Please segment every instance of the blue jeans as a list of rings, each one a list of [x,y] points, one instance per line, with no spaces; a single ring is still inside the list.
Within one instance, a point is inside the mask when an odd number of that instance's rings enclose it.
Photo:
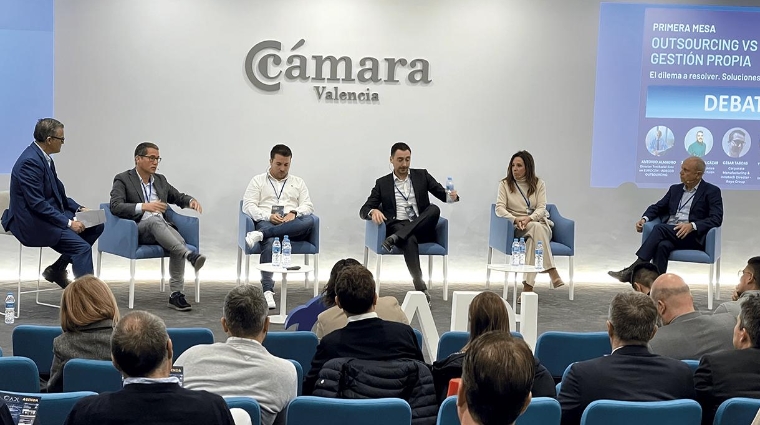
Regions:
[[[270,263],[272,260],[272,245],[275,237],[282,239],[283,236],[288,235],[291,241],[302,241],[308,239],[315,220],[311,215],[305,215],[288,222],[277,225],[265,220],[255,222],[255,228],[263,233],[264,239],[260,242],[261,246],[260,263]],[[261,282],[263,291],[273,291],[274,283],[273,278],[273,274],[268,272],[261,272]]]

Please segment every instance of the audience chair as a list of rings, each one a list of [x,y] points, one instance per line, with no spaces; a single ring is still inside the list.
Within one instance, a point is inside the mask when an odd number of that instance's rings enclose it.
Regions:
[[[24,357],[0,357],[0,390],[4,391],[23,392],[40,392],[40,379],[37,367],[31,359]]]
[[[136,261],[142,259],[160,259],[161,269],[160,291],[165,293],[165,258],[169,257],[169,252],[159,245],[140,245],[138,241],[137,223],[132,220],[119,218],[111,213],[109,204],[105,203],[99,205],[105,212],[106,219],[104,231],[98,240],[97,247],[97,255],[96,276],[100,276],[102,256],[103,252],[130,259],[129,301],[128,306],[131,310],[134,305],[135,277]],[[170,206],[164,213],[166,218],[175,224],[178,231],[185,240],[187,248],[194,252],[199,252],[199,218],[176,213]],[[195,271],[195,303],[200,302],[200,287],[199,274]]]
[[[203,344],[214,344],[214,336],[211,330],[206,328],[167,328],[167,333],[172,341],[173,351],[173,362],[184,352],[192,346]]]
[[[51,367],[53,359],[53,340],[63,333],[61,327],[57,326],[19,325],[13,329],[12,338],[13,355],[30,358],[36,365],[39,373],[41,377],[49,377]]]
[[[569,257],[569,299],[574,301],[574,256],[575,222],[560,215],[555,204],[547,204],[546,208],[554,224],[550,246],[554,257]],[[487,266],[492,264],[494,249],[511,257],[511,248],[514,238],[514,228],[513,221],[496,215],[495,211],[496,205],[491,203],[491,213],[489,229],[489,242],[487,262]],[[490,287],[491,268],[487,268],[486,290]]]
[[[515,423],[517,425],[559,425],[561,420],[561,408],[559,402],[553,398],[545,397],[537,397],[532,399],[526,411],[519,417]]]
[[[433,284],[432,273],[433,275],[433,256],[443,256],[443,300],[448,301],[448,255],[449,251],[448,232],[448,220],[441,216],[436,226],[436,238],[435,242],[419,244],[419,254],[428,256],[428,289],[432,288]],[[396,246],[389,254],[382,246],[382,242],[387,238],[385,222],[379,225],[370,220],[366,220],[364,256],[363,263],[367,268],[369,253],[370,250],[376,254],[376,265],[374,274],[376,285],[376,291],[379,296],[379,294],[382,260],[382,255],[403,255],[403,251]]]
[[[421,350],[423,350],[424,346],[424,339],[423,335],[421,331],[417,329],[413,329],[417,342]]]
[[[442,403],[439,409],[436,425],[460,425],[460,421],[458,415],[456,403],[457,401],[457,395],[453,395],[446,398]]]
[[[710,264],[708,283],[708,309],[712,310],[713,306],[713,300],[720,300],[720,279],[721,241],[721,227],[717,227],[709,230],[706,236],[705,245],[705,250],[677,250],[670,252],[669,261],[706,264]],[[655,225],[662,222],[658,217],[645,223],[642,234],[642,243],[649,236]],[[715,283],[713,286],[713,279],[715,279]]]
[[[40,398],[35,424],[36,423],[43,425],[63,425],[67,417],[76,403],[81,399],[90,396],[97,395],[97,393],[85,391],[79,392],[47,393],[12,392],[8,395],[28,396]]]
[[[67,392],[84,391],[92,391],[98,393],[109,391],[117,391],[122,388],[122,378],[121,374],[114,366],[111,361],[84,359],[72,359],[66,362],[63,372],[63,391]]]
[[[700,406],[695,400],[678,400],[647,402],[638,402],[607,400],[598,400],[591,403],[585,410],[581,418],[581,425],[607,425],[611,423],[618,425],[662,424],[675,425],[693,425],[700,424],[702,411]]]
[[[695,372],[699,365],[699,360],[681,360],[689,366],[693,373],[694,372]]]
[[[0,357],[4,356],[3,355],[3,352],[1,348],[0,349]]]
[[[261,415],[260,406],[258,402],[253,398],[249,397],[228,397],[224,399],[230,409],[235,408],[239,408],[245,410],[250,416],[252,425],[261,425]]]
[[[282,332],[268,332],[264,340],[263,345],[272,355],[285,359],[294,360],[300,364],[303,370],[309,370],[319,342],[315,334],[311,332],[295,332],[286,331]]]
[[[469,340],[470,335],[469,332],[461,331],[448,331],[441,335],[439,340],[436,360],[442,360],[455,353],[460,351],[465,346]],[[512,336],[523,339],[522,335],[518,332],[511,332]]]
[[[301,365],[298,361],[292,359],[288,359],[295,367],[297,375],[297,394],[298,396],[302,395],[302,390],[304,375],[303,369]]]
[[[714,420],[713,425],[726,425],[743,424],[750,425],[760,409],[760,399],[744,398],[738,397],[726,400],[718,407]]]
[[[535,355],[554,377],[555,382],[559,382],[565,369],[574,362],[592,359],[611,353],[610,341],[607,332],[598,332],[578,333],[570,332],[548,331],[539,336],[536,343]]]
[[[407,402],[401,399],[392,398],[370,399],[337,399],[308,396],[301,396],[291,401],[288,407],[286,425],[371,425],[410,424],[412,416],[411,409]]]
[[[239,221],[237,263],[237,284],[239,285],[241,281],[241,270],[243,258],[245,254],[245,283],[249,284],[250,264],[250,255],[255,254],[261,254],[261,243],[257,243],[253,248],[248,248],[245,238],[247,234],[255,229],[254,223],[250,216],[243,212],[243,201],[241,199],[238,210]],[[314,220],[314,224],[308,240],[304,241],[291,241],[292,255],[304,255],[304,265],[310,265],[309,256],[313,256],[314,261],[313,284],[313,293],[316,298],[319,292],[319,259],[320,221],[318,216],[311,214]],[[307,286],[309,272],[304,275],[304,285]]]
[[[310,332],[318,320],[318,315],[327,310],[321,300],[321,296],[316,296],[305,303],[294,308],[289,312],[284,324],[284,329],[287,329],[296,324],[296,331],[305,331]]]

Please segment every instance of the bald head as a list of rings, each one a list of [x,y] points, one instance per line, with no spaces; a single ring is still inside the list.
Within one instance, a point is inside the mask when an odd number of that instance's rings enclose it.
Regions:
[[[706,165],[703,159],[699,157],[693,156],[691,156],[686,159],[683,162],[691,167],[693,167],[701,174],[703,174],[706,168]]]
[[[652,286],[650,295],[657,306],[658,312],[662,318],[664,324],[669,324],[675,317],[694,311],[693,300],[689,287],[680,276],[671,273],[667,273],[658,277],[654,282]]]

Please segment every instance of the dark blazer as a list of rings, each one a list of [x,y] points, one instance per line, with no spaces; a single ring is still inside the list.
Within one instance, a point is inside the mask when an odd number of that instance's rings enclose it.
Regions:
[[[179,425],[190,424],[219,425],[235,425],[224,398],[206,391],[185,389],[174,383],[156,383],[154,384],[131,384],[116,392],[106,392],[96,396],[87,397],[77,402],[66,419],[65,425],[107,424],[112,425]]]
[[[137,222],[141,220],[143,213],[135,213],[136,204],[150,201],[145,199],[145,194],[142,189],[141,180],[136,170],[134,168],[116,175],[114,179],[112,189],[110,193],[110,205],[111,213],[121,218],[133,220]],[[153,187],[156,191],[158,198],[162,201],[170,204],[174,204],[182,208],[187,208],[194,197],[180,192],[171,185],[162,174],[153,174],[154,180]]]
[[[111,360],[111,345],[110,340],[113,330],[113,320],[103,320],[80,328],[76,331],[65,332],[53,339],[53,352],[54,356],[47,385],[47,393],[63,392],[63,370],[66,363],[70,360],[76,358],[99,360]]]
[[[388,360],[409,359],[425,361],[413,330],[410,326],[402,323],[387,321],[377,318],[371,318],[348,323],[344,328],[336,330],[324,336],[318,345],[310,369],[305,378],[303,388],[303,395],[310,395],[312,391],[320,370],[326,362],[332,359],[344,357],[365,360]]]
[[[396,218],[396,199],[393,172],[388,175],[378,178],[375,185],[366,201],[360,210],[359,214],[362,219],[369,220],[368,214],[371,209],[379,209],[389,221]],[[432,194],[441,201],[446,202],[446,191],[441,184],[436,181],[425,169],[409,169],[409,175],[413,188],[419,213],[428,208],[430,204],[428,193]]]
[[[71,198],[67,198],[63,184],[57,177],[55,170],[49,167],[41,150],[34,142],[25,149],[17,160],[12,170],[10,185],[10,206],[3,213],[1,222],[4,229],[11,232],[23,245],[31,247],[47,247],[56,245],[60,239],[62,232],[68,228],[68,222],[81,206]]]
[[[646,346],[623,346],[610,355],[573,364],[562,382],[558,397],[562,410],[562,425],[579,424],[583,411],[591,402],[601,399],[607,399],[623,401],[662,401],[680,399],[695,399],[694,382],[691,369],[684,362],[650,353]]]
[[[712,424],[715,413],[720,404],[727,399],[735,397],[760,398],[760,348],[749,348],[741,350],[728,350],[703,356],[697,369],[694,374],[694,378],[697,398],[703,410],[702,419],[702,424]]]
[[[658,328],[654,338],[649,342],[650,350],[654,353],[680,360],[699,360],[703,355],[725,350],[733,349],[733,329],[736,323],[736,316],[725,314],[705,314],[696,311],[676,317],[668,325]]]
[[[704,244],[707,233],[712,228],[721,226],[723,218],[723,202],[720,188],[703,180],[702,179],[692,200],[689,217],[689,221],[695,223],[697,228],[696,233],[697,240],[700,244]],[[642,216],[649,218],[649,220],[660,217],[665,223],[671,215],[675,215],[682,198],[684,186],[683,184],[676,184],[671,186],[663,198],[656,203],[649,206]]]

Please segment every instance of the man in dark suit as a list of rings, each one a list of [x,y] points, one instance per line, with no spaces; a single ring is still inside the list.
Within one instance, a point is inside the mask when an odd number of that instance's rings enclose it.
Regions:
[[[667,272],[669,254],[675,250],[704,250],[706,237],[710,229],[721,226],[723,218],[723,202],[720,188],[702,180],[705,169],[705,163],[701,158],[692,156],[683,161],[680,174],[681,184],[672,185],[663,198],[656,203],[648,207],[643,216],[635,225],[636,231],[641,233],[646,222],[656,218],[662,219],[662,223],[657,224],[636,253],[637,257],[633,264],[619,271],[608,271],[609,275],[623,282],[630,282],[633,267],[643,262],[653,262],[661,273]]]
[[[24,245],[30,247],[49,247],[61,254],[58,260],[44,270],[42,277],[63,287],[69,283],[66,267],[71,263],[75,277],[93,273],[92,252],[92,245],[102,233],[104,228],[103,224],[87,228],[75,219],[75,213],[87,209],[66,196],[64,185],[58,178],[52,155],[60,152],[65,140],[63,123],[51,118],[38,119],[34,132],[35,141],[23,151],[13,167],[10,185],[10,206],[2,214],[2,225],[5,230],[10,232]]]
[[[304,396],[312,393],[320,370],[328,360],[344,357],[365,360],[388,360],[409,359],[425,361],[413,330],[409,325],[380,319],[375,312],[375,306],[377,299],[374,280],[371,273],[364,266],[350,266],[341,271],[336,280],[336,304],[344,310],[349,319],[346,327],[334,331],[324,336],[317,347],[310,371],[306,375],[303,387]]]
[[[697,398],[702,407],[702,423],[707,425],[713,423],[715,413],[720,404],[729,398],[740,397],[752,398],[756,399],[760,398],[760,295],[749,296],[741,306],[741,310],[737,318],[733,334],[733,345],[735,349],[706,355],[701,358],[699,366],[695,372],[694,378]]]
[[[202,213],[202,208],[199,202],[189,195],[180,192],[171,185],[163,175],[155,173],[160,160],[158,145],[150,142],[142,142],[135,148],[135,168],[123,172],[115,176],[111,192],[110,207],[112,214],[124,219],[132,220],[138,222],[138,236],[140,244],[158,244],[170,253],[169,269],[171,294],[168,303],[168,307],[181,311],[191,310],[191,305],[186,301],[183,293],[184,281],[185,260],[189,261],[196,271],[202,267],[206,259],[202,254],[189,250],[184,240],[177,230],[175,225],[168,220],[164,214],[169,204],[175,204],[182,208],[190,208]]]
[[[403,251],[406,264],[413,279],[415,289],[424,292],[430,301],[426,285],[422,278],[419,256],[419,243],[431,242],[435,240],[435,229],[440,216],[440,208],[430,203],[428,193],[432,193],[437,198],[444,202],[448,199],[458,202],[459,198],[456,191],[449,193],[424,169],[410,169],[411,149],[406,143],[398,142],[392,146],[390,161],[393,166],[393,173],[379,178],[359,213],[362,219],[370,220],[379,225],[385,221],[388,235],[382,245],[384,249],[391,251],[394,246],[398,246]]]
[[[562,410],[562,425],[579,424],[583,412],[591,402],[601,399],[607,399],[625,401],[659,401],[695,398],[694,383],[691,370],[684,362],[650,353],[646,345],[656,332],[657,311],[651,299],[645,295],[637,292],[627,292],[616,295],[611,303],[607,328],[613,350],[611,355],[585,361],[574,363],[563,380],[558,397]]]
[[[65,421],[65,425],[108,424],[122,425],[133,424],[209,424],[230,425],[234,424],[229,408],[221,396],[202,390],[190,390],[181,387],[177,377],[170,377],[173,354],[173,348],[164,323],[159,317],[145,311],[133,311],[123,317],[114,329],[111,341],[111,353],[113,365],[119,370],[124,378],[122,390],[86,397],[75,404]]]

